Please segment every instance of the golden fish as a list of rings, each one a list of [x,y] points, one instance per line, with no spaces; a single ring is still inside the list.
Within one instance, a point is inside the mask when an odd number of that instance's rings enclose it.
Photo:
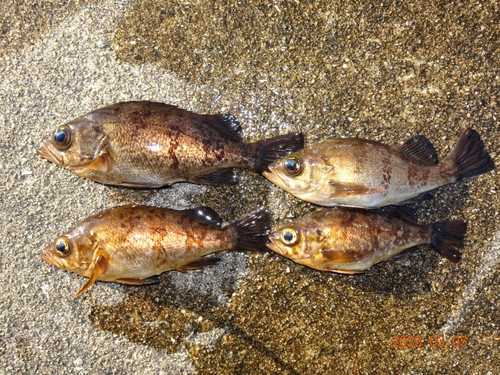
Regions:
[[[400,208],[375,212],[357,209],[335,208],[322,208],[294,221],[269,235],[270,242],[266,243],[269,249],[298,263],[319,270],[350,274],[362,272],[378,262],[387,260],[407,249],[422,244],[429,244],[445,257],[457,263],[461,258],[461,254],[456,248],[462,248],[467,224],[459,220],[439,222],[428,225],[418,225],[415,221],[414,212],[409,208]]]
[[[202,207],[181,211],[145,206],[132,206],[128,205],[109,209],[89,217],[82,221],[72,230],[55,240],[43,253],[42,258],[49,263],[89,278],[86,283],[75,296],[79,296],[97,280],[110,281],[134,285],[151,284],[159,282],[157,275],[165,271],[174,270],[183,271],[197,269],[216,263],[218,258],[204,258],[205,255],[221,251],[234,250],[258,250],[263,248],[270,229],[269,215],[267,211],[261,210],[221,229],[222,220],[215,211],[207,207]]]
[[[242,129],[237,120],[231,115],[199,115],[170,105],[145,101],[138,101],[115,104],[98,109],[71,121],[58,128],[52,136],[44,138],[37,154],[58,165],[67,166],[78,175],[105,184],[142,188],[155,188],[182,181],[211,185],[224,184],[235,184],[236,180],[231,167],[248,168],[260,173],[273,161],[303,147],[304,142],[302,133],[293,133],[258,142],[248,144],[242,143]]]
[[[377,142],[355,138],[333,139],[314,144],[272,163],[263,174],[274,184],[301,199],[316,204],[326,206],[345,206],[371,208],[404,203],[410,203],[420,195],[444,185],[458,181],[464,178],[480,175],[494,169],[494,164],[477,132],[468,128],[462,135],[449,155],[442,164],[438,165],[437,154],[431,143],[424,136],[417,136],[397,147],[390,147]]]

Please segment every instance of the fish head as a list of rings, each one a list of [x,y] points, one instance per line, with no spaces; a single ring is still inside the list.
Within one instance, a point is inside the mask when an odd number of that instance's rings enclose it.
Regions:
[[[281,228],[269,235],[269,241],[266,245],[269,249],[281,255],[299,263],[308,259],[314,254],[317,249],[317,244],[310,235],[308,230],[298,225],[292,223]]]
[[[264,171],[263,174],[266,178],[277,186],[290,193],[302,199],[314,193],[317,189],[321,187],[325,174],[331,170],[331,167],[321,162],[321,157],[318,158],[314,150],[303,149],[287,156],[274,162],[268,166],[268,171]]]
[[[74,272],[80,275],[85,276],[92,262],[97,246],[97,242],[96,238],[93,234],[92,230],[86,230],[88,226],[84,223],[68,233],[59,237],[46,248],[42,255],[42,259],[50,264],[63,269]]]
[[[61,166],[65,166],[74,169],[76,173],[79,169],[83,169],[102,154],[103,150],[107,144],[107,137],[94,122],[83,117],[72,121],[57,128],[54,133],[50,136],[43,138],[40,147],[37,151],[38,154],[49,161]]]

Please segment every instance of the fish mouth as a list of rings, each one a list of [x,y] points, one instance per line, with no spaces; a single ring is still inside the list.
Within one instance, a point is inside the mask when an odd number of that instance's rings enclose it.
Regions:
[[[54,163],[58,165],[62,165],[63,163],[62,158],[58,157],[51,149],[51,144],[49,140],[48,139],[44,139],[43,141],[42,139],[41,147],[36,150],[37,154],[41,156],[49,161]]]
[[[281,255],[283,255],[283,254],[280,247],[276,244],[275,239],[273,239],[270,235],[269,237],[269,241],[266,242],[266,246],[272,251]]]
[[[41,257],[44,261],[52,265],[59,267],[58,263],[57,262],[49,249],[47,249],[42,253]]]
[[[280,186],[280,182],[282,185],[282,180],[278,175],[274,173],[273,168],[272,170],[270,165],[268,168],[268,171],[264,171],[263,170],[262,175],[266,178],[271,182],[277,186]]]

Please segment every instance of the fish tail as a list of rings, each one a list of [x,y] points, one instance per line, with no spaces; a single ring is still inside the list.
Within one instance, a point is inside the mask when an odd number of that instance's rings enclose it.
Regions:
[[[445,161],[446,166],[451,167],[453,176],[458,181],[464,178],[471,177],[483,174],[492,170],[495,168],[494,162],[486,149],[484,144],[479,135],[475,130],[468,128],[461,136]]]
[[[455,263],[459,262],[461,258],[461,252],[456,249],[464,247],[464,238],[466,231],[466,222],[459,220],[452,220],[450,221],[438,222],[431,225],[431,234],[430,245],[436,249],[440,254]]]
[[[283,135],[254,143],[257,147],[257,159],[253,169],[259,174],[266,170],[269,164],[276,160],[288,155],[304,147],[304,137],[302,133],[291,133]]]
[[[261,209],[236,222],[231,225],[236,231],[237,235],[237,243],[234,249],[236,250],[249,251],[261,251],[266,249],[267,236],[270,232],[271,227],[269,211]]]

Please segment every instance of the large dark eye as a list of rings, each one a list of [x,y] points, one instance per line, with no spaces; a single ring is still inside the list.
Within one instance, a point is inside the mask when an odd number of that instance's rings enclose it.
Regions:
[[[298,238],[297,239],[297,234],[295,230],[288,228],[281,231],[281,241],[287,245],[292,245],[296,243]]]
[[[69,255],[71,251],[69,240],[65,237],[60,237],[55,243],[54,247],[56,252],[58,256],[63,257],[65,257]]]
[[[286,174],[290,175],[291,176],[295,176],[299,174],[302,170],[302,163],[300,159],[298,157],[294,156],[287,157],[289,158],[284,159],[283,166]]]
[[[68,148],[71,144],[72,141],[71,136],[71,132],[68,126],[62,126],[55,132],[53,138],[53,142],[56,147],[60,149],[64,149]]]

